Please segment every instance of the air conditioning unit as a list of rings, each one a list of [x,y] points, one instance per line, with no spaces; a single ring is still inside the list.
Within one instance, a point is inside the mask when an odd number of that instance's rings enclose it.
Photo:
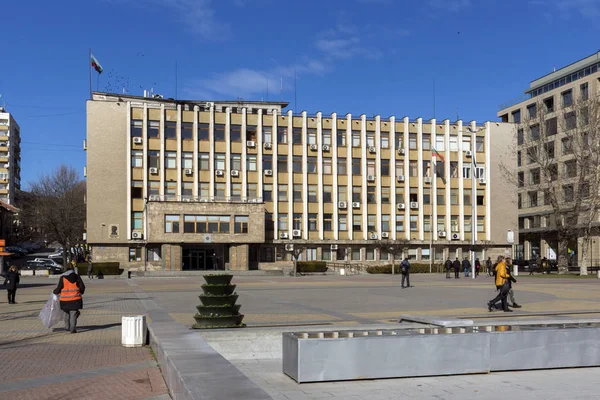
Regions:
[[[267,176],[273,176],[273,171],[271,169],[267,169],[265,170],[264,171],[264,175]]]
[[[375,180],[375,176],[373,175],[368,175],[367,177],[367,181],[372,182],[376,181]]]
[[[451,240],[458,240],[460,239],[460,235],[457,233],[452,233],[451,236]]]
[[[133,231],[131,235],[131,238],[137,240],[142,239],[143,235],[142,232],[137,231]]]
[[[410,208],[413,209],[418,209],[419,204],[417,203],[419,202],[410,202]]]
[[[369,146],[368,151],[370,152],[368,153],[375,154],[376,152],[376,147],[374,146]]]
[[[338,204],[338,208],[341,209],[346,209],[347,207],[347,202],[343,201],[340,201]]]
[[[322,149],[324,152],[329,152],[330,150],[330,145],[324,145],[323,144]]]
[[[479,178],[479,184],[484,185],[487,183],[485,178]]]
[[[397,152],[398,152],[399,155],[404,155],[405,153],[405,149],[403,148],[399,148]]]
[[[288,232],[280,232],[280,239],[288,239]]]
[[[397,205],[398,210],[405,210],[405,204],[403,203],[401,203]]]
[[[193,174],[193,170],[188,168],[189,169],[185,169],[184,171],[185,175],[191,175]]]
[[[431,183],[431,177],[425,177],[424,179],[424,183],[429,184]]]
[[[222,170],[216,170],[215,173],[216,176],[220,177],[224,176],[224,171]]]
[[[381,235],[382,239],[388,239],[389,237],[389,233],[387,232],[382,232]]]
[[[149,170],[150,174],[154,174],[154,175],[158,174],[158,168],[154,167],[153,167],[149,168]]]
[[[332,244],[330,248],[332,250],[338,250],[338,245],[336,244]]]
[[[405,182],[405,177],[402,175],[398,176],[397,177],[397,182]]]
[[[468,149],[465,153],[466,157],[472,157],[472,152],[469,150]]]
[[[360,202],[352,202],[352,208],[357,209],[361,208],[360,207]]]
[[[310,150],[312,151],[316,151],[318,150],[318,146],[315,144],[311,144],[310,146]]]
[[[293,230],[292,231],[292,236],[295,237],[301,237],[301,230],[297,229]]]
[[[141,137],[134,137],[133,139],[133,143],[136,144],[142,144],[143,141]]]
[[[191,202],[192,200],[192,198],[188,197],[184,197],[183,199],[182,197],[182,202]]]
[[[289,252],[290,252],[294,251],[294,245],[292,244],[286,244],[285,246],[285,250]]]
[[[256,146],[256,145],[255,141],[248,141],[246,142],[247,146],[247,147],[251,148],[255,148]]]
[[[370,233],[369,239],[372,240],[377,240],[378,238],[377,234],[373,233],[371,235]]]
[[[234,177],[239,177],[239,171],[237,170],[231,170],[231,176]]]
[[[444,231],[439,231],[438,233],[438,237],[441,238],[445,238],[446,236],[446,232]]]
[[[269,142],[265,142],[264,145],[264,149],[268,149],[268,150],[272,149],[272,144]]]

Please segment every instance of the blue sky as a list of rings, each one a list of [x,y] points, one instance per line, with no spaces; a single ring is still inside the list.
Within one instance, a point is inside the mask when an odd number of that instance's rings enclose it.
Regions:
[[[99,80],[94,72],[93,89],[141,95],[143,90],[152,88],[166,97],[176,96],[175,72],[177,63],[177,97],[181,99],[226,99],[267,100],[280,100],[290,101],[290,108],[300,111],[347,114],[434,118],[433,81],[436,87],[435,117],[439,119],[496,120],[498,105],[521,95],[531,80],[597,51],[600,45],[592,40],[599,34],[600,0],[426,0],[418,1],[362,0],[281,1],[271,0],[62,0],[55,2],[36,0],[24,2],[5,1],[0,29],[4,57],[0,63],[0,100],[19,122],[22,134],[22,186],[64,162],[82,172],[86,160],[81,144],[85,136],[85,101],[89,95],[89,47],[105,69]],[[294,105],[294,69],[297,76],[297,101]]]

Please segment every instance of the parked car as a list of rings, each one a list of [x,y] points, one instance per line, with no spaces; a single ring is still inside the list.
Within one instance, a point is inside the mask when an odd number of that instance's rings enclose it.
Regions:
[[[54,263],[50,260],[47,260],[50,262],[44,261],[30,260],[25,263],[23,268],[30,270],[45,270],[50,271],[51,274],[55,274],[62,273],[62,267]]]
[[[59,263],[54,260],[47,258],[35,258],[34,261],[38,261],[43,263],[54,273],[62,273],[63,271],[63,266]]]
[[[63,255],[63,251],[61,247],[57,252],[53,253],[48,255],[47,258],[54,259],[61,259],[62,261]]]

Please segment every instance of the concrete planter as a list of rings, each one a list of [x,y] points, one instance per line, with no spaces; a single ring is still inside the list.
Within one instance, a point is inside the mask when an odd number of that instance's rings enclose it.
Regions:
[[[240,305],[235,304],[238,297],[234,292],[236,285],[230,284],[233,275],[207,275],[204,277],[207,283],[201,286],[205,294],[198,296],[203,304],[197,307],[198,312],[194,317],[196,322],[192,327],[196,329],[243,327],[242,321],[244,316],[239,313]]]

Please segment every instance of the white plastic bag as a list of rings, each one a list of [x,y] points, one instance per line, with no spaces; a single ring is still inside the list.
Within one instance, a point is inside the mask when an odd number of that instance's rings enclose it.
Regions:
[[[60,309],[60,303],[59,298],[56,294],[51,294],[49,299],[44,306],[39,315],[39,317],[44,325],[48,328],[50,328],[60,322],[64,322],[65,316],[66,318],[66,313]]]

